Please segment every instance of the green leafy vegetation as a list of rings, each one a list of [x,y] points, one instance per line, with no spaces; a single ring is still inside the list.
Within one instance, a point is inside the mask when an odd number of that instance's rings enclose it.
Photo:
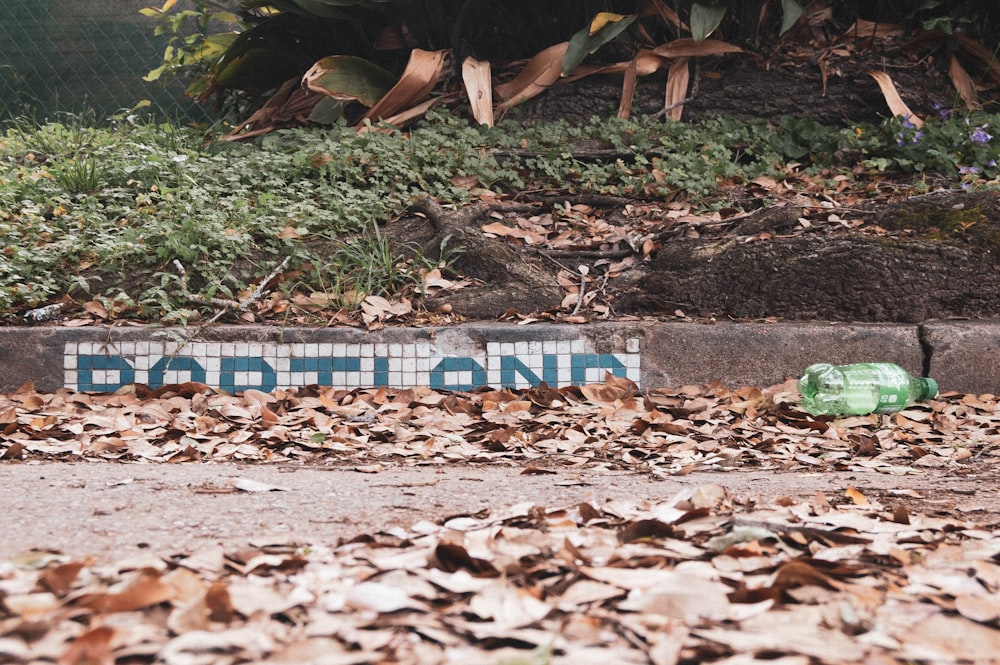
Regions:
[[[166,72],[179,73],[193,81],[188,93],[203,102],[212,99],[258,131],[262,126],[328,122],[331,117],[369,118],[418,117],[425,98],[447,94],[452,102],[465,92],[474,107],[484,102],[468,88],[468,72],[477,71],[481,86],[492,75],[478,67],[489,62],[494,73],[516,71],[525,77],[516,88],[496,85],[498,113],[550,86],[549,71],[587,76],[581,65],[617,63],[620,75],[631,61],[633,75],[647,76],[677,57],[717,55],[742,51],[765,57],[789,41],[810,42],[820,32],[864,38],[868,32],[924,31],[922,40],[936,45],[936,58],[954,58],[956,53],[973,65],[973,76],[997,76],[991,55],[1000,14],[995,4],[970,0],[948,3],[924,0],[881,0],[874,2],[803,3],[798,0],[699,0],[506,0],[226,0],[197,0],[181,5],[168,0],[161,5],[141,10],[154,21],[155,33],[169,40],[162,63],[146,77],[154,80]],[[447,55],[447,61],[431,65],[414,60],[415,48]],[[289,91],[301,82],[326,100]],[[476,119],[491,125],[490,115],[477,108]],[[393,82],[407,92],[388,93]],[[285,103],[296,113],[284,112]]]
[[[704,208],[721,205],[718,190],[765,174],[779,180],[792,169],[822,178],[838,172],[860,181],[882,173],[943,173],[956,186],[998,186],[998,115],[941,113],[918,129],[903,120],[839,129],[787,118],[778,126],[718,119],[699,124],[638,122],[603,118],[579,127],[560,122],[525,128],[506,120],[493,128],[475,126],[445,111],[436,111],[410,132],[379,126],[360,132],[339,125],[322,131],[297,129],[274,132],[251,144],[206,141],[203,130],[119,119],[103,128],[72,116],[37,127],[18,122],[0,135],[0,231],[5,241],[0,256],[0,308],[6,321],[20,320],[25,310],[70,298],[101,303],[117,316],[168,322],[195,319],[211,298],[237,301],[285,260],[294,277],[282,281],[282,288],[304,294],[326,293],[332,306],[351,308],[370,294],[387,296],[418,289],[422,273],[439,264],[416,246],[392,246],[377,229],[425,195],[453,204],[529,191],[561,195],[592,193],[648,199],[686,199]]]

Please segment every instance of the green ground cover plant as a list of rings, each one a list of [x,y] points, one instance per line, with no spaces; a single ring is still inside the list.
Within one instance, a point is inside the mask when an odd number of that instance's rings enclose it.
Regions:
[[[414,200],[427,195],[452,205],[528,191],[565,195],[591,193],[646,199],[685,199],[702,208],[723,207],[719,190],[766,174],[780,180],[792,169],[822,179],[840,173],[857,182],[886,173],[943,175],[949,187],[996,187],[1000,115],[942,112],[918,129],[902,118],[880,124],[831,129],[806,120],[787,119],[776,125],[716,119],[697,124],[599,119],[580,127],[558,122],[524,128],[508,120],[492,128],[476,126],[445,111],[432,112],[423,123],[405,132],[391,127],[300,129],[273,132],[253,144],[214,141],[204,128],[180,127],[121,117],[104,124],[73,116],[44,124],[10,123],[0,135],[0,317],[7,323],[23,322],[26,311],[59,302],[99,302],[114,317],[169,323],[196,320],[213,311],[212,299],[237,302],[279,266],[295,277],[281,281],[280,287],[303,294],[326,293],[332,306],[350,309],[368,295],[392,296],[417,290],[422,274],[437,264],[416,246],[392,247],[377,232],[377,226],[404,213]]]

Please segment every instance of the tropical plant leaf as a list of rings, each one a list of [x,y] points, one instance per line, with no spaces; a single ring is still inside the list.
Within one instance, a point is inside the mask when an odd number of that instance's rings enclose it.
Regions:
[[[326,53],[325,46],[331,36],[326,28],[327,23],[292,14],[279,14],[236,36],[216,63],[211,75],[213,86],[230,89],[264,91],[277,87],[290,78],[299,77],[321,56]]]
[[[398,82],[365,114],[364,119],[371,120],[392,116],[425,100],[440,78],[449,50],[429,51],[413,49],[406,67]]]
[[[344,8],[362,5],[368,6],[378,4],[377,0],[256,0],[245,4],[249,7],[271,7],[285,11],[309,16],[334,19],[347,19],[351,16]]]
[[[575,33],[571,39],[562,63],[561,76],[568,76],[583,60],[586,56],[595,52],[601,47],[614,39],[630,26],[639,17],[635,15],[622,15],[609,12],[601,12],[595,17],[590,26]]]
[[[315,63],[302,78],[302,83],[309,89],[342,101],[358,101],[368,107],[374,106],[395,84],[396,78],[392,73],[367,60],[354,56],[338,55],[324,58]]]
[[[694,3],[691,9],[690,18],[692,36],[696,42],[701,42],[717,29],[724,17],[726,12],[726,7],[711,7],[703,5],[699,3]]]
[[[489,62],[468,57],[463,61],[462,73],[465,89],[469,99],[473,115],[477,122],[492,127],[494,123],[492,86],[491,81],[491,66]]]
[[[561,66],[570,42],[563,42],[549,47],[532,57],[518,75],[512,80],[496,87],[496,93],[504,100],[498,107],[498,110],[503,111],[534,97],[544,91],[559,79],[561,75]]]
[[[310,113],[308,118],[310,122],[320,124],[331,125],[337,122],[344,114],[344,110],[348,102],[324,96],[316,104]]]
[[[782,8],[782,23],[780,31],[782,35],[792,28],[805,11],[802,8],[796,0],[781,0]]]

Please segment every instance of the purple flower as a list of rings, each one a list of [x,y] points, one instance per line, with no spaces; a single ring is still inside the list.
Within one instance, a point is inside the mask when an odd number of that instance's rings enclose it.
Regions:
[[[992,159],[988,162],[987,166],[992,167],[996,167],[997,164],[996,159]]]
[[[909,113],[903,117],[901,123],[902,127],[909,129],[915,128],[915,126],[909,119]]]
[[[933,108],[940,120],[948,120],[951,116],[951,111],[938,101],[933,104]]]
[[[923,130],[918,130],[914,135],[912,138],[913,143],[917,143],[922,138],[924,134]]]
[[[985,131],[985,130],[988,125],[984,125],[974,129],[970,136],[970,140],[977,145],[982,146],[989,142],[993,137]]]
[[[959,173],[965,175],[975,175],[979,173],[979,169],[974,166],[959,166]]]

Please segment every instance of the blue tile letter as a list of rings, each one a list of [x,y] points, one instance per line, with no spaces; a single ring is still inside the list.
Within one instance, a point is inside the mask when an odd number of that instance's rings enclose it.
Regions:
[[[360,358],[354,357],[339,357],[335,358],[325,357],[315,358],[292,358],[290,362],[290,371],[296,373],[317,372],[317,384],[324,386],[333,386],[332,372],[360,372]]]
[[[571,381],[573,385],[584,385],[587,381],[586,370],[594,368],[609,369],[614,376],[627,377],[627,371],[623,363],[613,354],[599,354],[585,353],[583,354],[572,354],[571,359]]]
[[[158,388],[164,386],[164,376],[166,371],[188,372],[190,382],[206,383],[206,373],[202,366],[193,358],[184,356],[176,357],[165,356],[158,361],[150,368],[148,381],[151,388]]]
[[[234,358],[221,358],[220,388],[230,393],[252,389],[269,392],[275,389],[277,381],[275,370],[261,357],[238,357]],[[260,383],[256,385],[235,385],[235,372],[258,372],[261,376]]]
[[[486,372],[478,362],[469,357],[449,357],[441,360],[430,372],[430,388],[435,389],[442,389],[463,391],[486,385]],[[471,384],[445,384],[445,374],[449,372],[471,372]]]
[[[135,382],[135,372],[131,364],[125,358],[118,356],[80,354],[77,358],[78,380],[78,390],[84,391],[112,392],[123,386]],[[94,370],[119,370],[119,383],[94,383],[93,374]]]
[[[516,356],[500,356],[500,382],[502,387],[516,388],[516,375],[519,375],[533,386],[539,386],[542,380],[551,385],[556,385],[558,380],[557,355],[545,354],[543,358],[543,370],[541,379]]]

